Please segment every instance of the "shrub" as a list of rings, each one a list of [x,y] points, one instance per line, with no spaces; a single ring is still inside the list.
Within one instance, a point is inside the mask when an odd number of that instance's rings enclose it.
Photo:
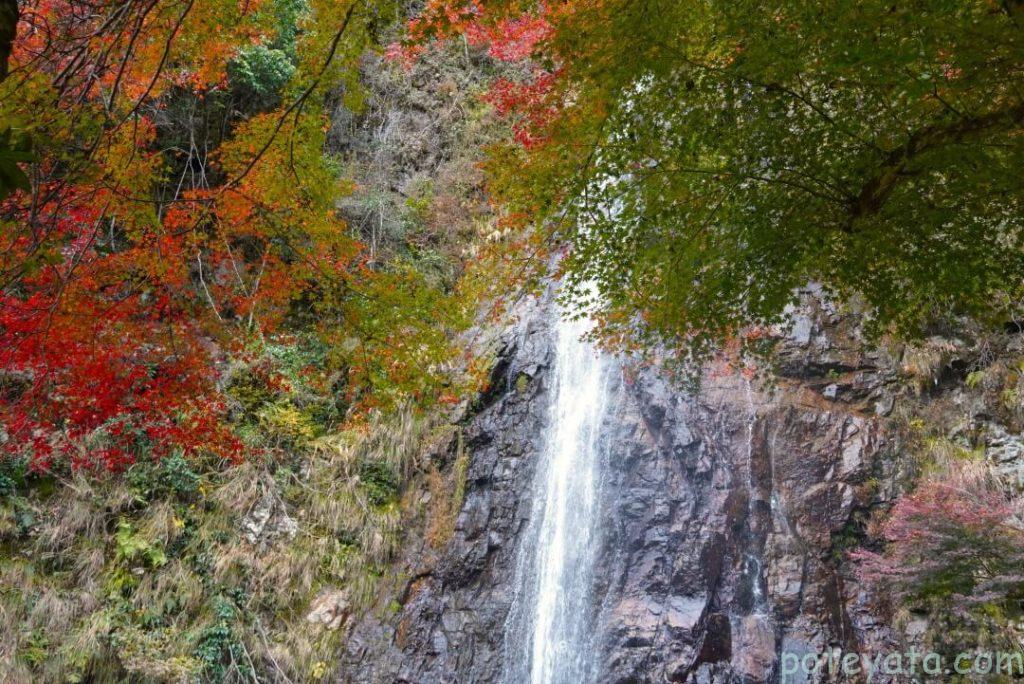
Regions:
[[[359,468],[359,479],[369,502],[376,506],[382,506],[394,501],[397,497],[400,482],[398,474],[387,463],[380,461],[364,461]]]
[[[284,51],[262,45],[255,45],[240,51],[229,67],[229,76],[232,86],[245,98],[251,98],[264,106],[276,103],[281,90],[293,75],[295,67],[292,61]]]
[[[116,547],[116,560],[125,565],[137,564],[150,568],[156,568],[164,565],[168,562],[166,555],[161,547],[140,535],[128,521],[120,520],[115,537]]]
[[[228,664],[244,670],[243,674],[251,675],[250,668],[242,656],[243,647],[234,634],[233,626],[237,620],[237,612],[231,601],[219,596],[214,602],[213,609],[216,620],[200,634],[196,648],[196,656],[203,664],[208,681],[219,682],[224,680],[228,672]]]
[[[1010,607],[1024,590],[1024,528],[1021,521],[1021,504],[1009,497],[999,481],[981,461],[954,462],[944,476],[932,475],[896,503],[881,530],[887,545],[884,555],[863,549],[852,553],[860,579],[877,588],[889,588],[899,602],[922,603],[935,599],[948,601],[955,612],[964,613],[986,606]]]
[[[183,499],[188,499],[197,494],[201,479],[192,466],[179,449],[157,462],[140,461],[132,465],[126,473],[127,483],[139,502],[148,502],[161,495],[171,494]]]
[[[164,488],[182,498],[189,497],[197,493],[201,478],[191,467],[179,450],[170,456],[162,460],[160,464],[160,483]]]
[[[25,483],[28,471],[28,464],[26,460],[22,458],[0,458],[0,497],[14,495]]]
[[[318,430],[311,417],[305,412],[288,402],[278,402],[268,406],[259,412],[259,423],[267,438],[276,446],[299,448],[306,446],[317,436]]]

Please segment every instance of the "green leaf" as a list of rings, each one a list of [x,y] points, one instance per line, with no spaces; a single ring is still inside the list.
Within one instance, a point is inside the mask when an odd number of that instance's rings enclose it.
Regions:
[[[20,163],[26,163],[34,160],[31,141],[27,135],[22,134],[15,137],[13,130],[9,127],[0,132],[0,201],[6,198],[15,190],[30,191],[31,185],[28,177],[18,165]]]

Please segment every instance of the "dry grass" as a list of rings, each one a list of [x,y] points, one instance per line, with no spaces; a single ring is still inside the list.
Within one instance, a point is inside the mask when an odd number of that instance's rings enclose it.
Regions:
[[[265,682],[305,682],[328,676],[345,632],[306,621],[312,599],[325,592],[341,591],[353,614],[386,605],[381,592],[400,583],[395,562],[404,533],[428,535],[437,546],[449,537],[460,505],[467,457],[460,449],[452,463],[442,468],[429,454],[446,449],[456,433],[449,427],[404,409],[389,417],[377,416],[365,427],[324,438],[306,452],[304,460],[254,460],[226,470],[206,469],[194,494],[159,493],[144,501],[126,478],[72,478],[51,496],[29,494],[18,501],[5,500],[0,508],[0,541],[8,547],[0,562],[0,670],[3,681],[192,681],[207,678],[198,646],[220,624],[215,605],[227,599],[236,612],[224,641],[233,645],[230,658],[225,654],[224,681],[252,681],[251,669]],[[285,514],[296,520],[298,532],[252,544],[241,533],[244,518],[270,501],[275,515]],[[380,463],[398,475],[397,493],[385,502],[375,498],[360,474],[365,463]],[[131,534],[119,539],[117,531],[126,525]],[[119,544],[137,545],[144,550],[119,549]],[[429,506],[419,506],[429,489]]]
[[[952,356],[957,350],[957,346],[951,341],[938,337],[934,337],[915,345],[909,345],[904,349],[901,366],[904,373],[912,379],[916,391],[919,395],[938,382],[942,369],[948,364]]]

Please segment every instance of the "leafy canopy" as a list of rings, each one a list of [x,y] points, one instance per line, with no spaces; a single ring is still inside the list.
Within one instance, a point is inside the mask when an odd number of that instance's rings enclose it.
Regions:
[[[457,373],[440,361],[455,356],[454,336],[467,322],[473,306],[402,268],[372,267],[362,245],[338,215],[334,202],[353,187],[326,152],[327,108],[340,91],[351,109],[359,109],[361,58],[376,48],[379,31],[397,19],[401,3],[358,0],[132,0],[112,5],[79,0],[23,1],[7,78],[0,81],[0,444],[5,455],[28,460],[34,468],[98,466],[119,470],[139,458],[202,452],[238,459],[244,446],[233,428],[219,372],[252,350],[311,336],[332,347],[323,364],[306,370],[343,397],[355,421],[367,408],[454,400]],[[7,13],[0,15],[0,62],[6,63]]]
[[[684,343],[696,354],[745,326],[776,323],[797,288],[815,280],[843,298],[860,297],[868,306],[875,330],[914,334],[939,314],[1007,315],[1019,299],[1024,262],[1021,246],[1024,144],[1024,15],[1019,2],[943,0],[924,2],[710,2],[683,0],[578,0],[552,4],[483,0],[429,4],[411,33],[413,41],[462,31],[471,36],[497,32],[506,37],[532,25],[532,71],[520,82],[496,84],[495,101],[518,125],[517,140],[492,154],[493,186],[513,215],[541,223],[547,238],[570,246],[563,263],[571,301],[595,306],[612,340]]]

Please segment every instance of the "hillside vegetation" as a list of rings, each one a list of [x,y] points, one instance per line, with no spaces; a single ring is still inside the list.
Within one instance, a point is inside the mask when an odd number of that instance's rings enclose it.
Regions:
[[[1024,530],[1018,482],[979,447],[978,430],[956,425],[964,401],[1013,434],[1023,430],[1019,336],[1024,266],[1024,4],[1016,0],[793,2],[430,0],[410,4],[391,0],[0,0],[0,672],[13,681],[313,681],[330,676],[346,624],[365,611],[389,611],[408,580],[390,562],[408,535],[443,547],[460,512],[467,461],[459,421],[489,387],[495,331],[518,300],[556,270],[565,304],[599,322],[594,337],[609,349],[695,377],[710,362],[751,379],[771,380],[773,353],[808,282],[863,321],[862,344],[891,350],[908,400],[895,419],[916,464],[899,483],[903,494],[862,520],[839,550],[894,615],[926,611],[955,638],[982,631],[991,642],[1013,644],[1023,591]],[[956,385],[957,401],[932,396],[940,381]]]

